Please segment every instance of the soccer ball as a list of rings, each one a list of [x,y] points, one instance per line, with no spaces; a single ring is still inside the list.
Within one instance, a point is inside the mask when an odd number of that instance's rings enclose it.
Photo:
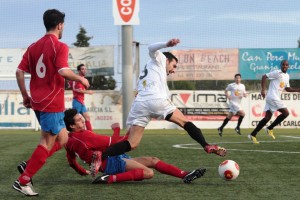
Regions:
[[[239,166],[235,161],[231,160],[225,160],[219,165],[218,172],[220,176],[226,180],[233,180],[237,178],[239,174],[240,170]]]

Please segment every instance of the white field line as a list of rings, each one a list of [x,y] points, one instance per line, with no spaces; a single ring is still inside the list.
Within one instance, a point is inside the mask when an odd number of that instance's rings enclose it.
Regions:
[[[300,154],[300,150],[299,152],[279,151],[265,150],[254,150],[236,149],[228,149],[226,150],[233,151],[250,152],[254,152],[271,153],[277,153],[294,154]],[[192,144],[179,144],[173,145],[174,148],[191,149],[204,149],[198,145],[200,144],[194,143]],[[300,140],[292,140],[280,141],[276,140],[274,141],[258,141],[261,143],[271,143],[288,142],[288,143],[295,142],[300,142]],[[217,144],[240,144],[253,143],[250,141],[248,142],[220,142]],[[286,137],[291,138],[300,139],[300,137],[292,136],[280,136],[282,137]],[[256,146],[260,145],[262,144],[252,144]],[[197,147],[192,147],[195,146],[196,146],[197,144]]]

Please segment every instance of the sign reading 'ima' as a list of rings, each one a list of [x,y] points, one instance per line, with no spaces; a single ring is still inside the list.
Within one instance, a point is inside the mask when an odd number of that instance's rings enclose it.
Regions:
[[[139,10],[139,0],[112,0],[113,2],[113,11],[114,21],[114,25],[139,25],[139,20],[138,16]]]

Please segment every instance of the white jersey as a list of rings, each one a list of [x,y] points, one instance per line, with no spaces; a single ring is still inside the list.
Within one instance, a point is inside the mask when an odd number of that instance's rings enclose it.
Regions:
[[[241,104],[241,100],[243,97],[243,96],[246,92],[245,85],[241,83],[239,84],[238,84],[234,82],[234,83],[229,84],[226,88],[225,90],[230,92],[230,103],[237,105],[240,105]]]
[[[156,99],[168,99],[170,94],[167,84],[166,58],[164,54],[158,50],[167,47],[165,41],[160,43],[155,43],[148,46],[150,58],[143,71],[141,72],[137,82],[137,87],[136,89],[138,93],[134,101],[144,101]]]
[[[284,73],[280,70],[275,70],[271,72],[266,74],[266,75],[270,81],[269,88],[268,90],[266,99],[275,100],[281,100],[281,94],[286,87],[290,87],[289,80],[289,74],[285,73]]]

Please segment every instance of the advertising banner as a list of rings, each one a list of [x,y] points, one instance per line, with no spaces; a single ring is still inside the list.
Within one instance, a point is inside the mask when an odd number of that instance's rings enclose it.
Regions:
[[[77,72],[76,66],[82,63],[86,65],[88,69],[88,76],[95,75],[114,75],[114,45],[108,46],[83,47],[75,48],[69,48],[69,54],[68,63],[71,69]],[[18,66],[21,61],[22,57],[26,50],[27,49],[0,49],[0,75],[4,76],[8,76],[15,77],[15,73]]]
[[[288,110],[290,114],[282,123],[278,125],[278,128],[300,128],[300,107],[298,106],[294,106],[299,104],[300,97],[300,93],[282,93],[281,98],[286,105]],[[264,114],[265,101],[260,94],[261,93],[250,93],[249,98],[249,103],[250,109],[248,114],[250,119],[249,122],[250,122],[249,127],[252,128],[256,127],[260,120],[264,117],[265,113]],[[275,112],[272,117],[268,124],[268,125],[272,123],[276,118],[276,117],[282,113],[279,112]]]
[[[88,112],[90,116],[93,129],[111,129],[111,124],[119,122],[122,127],[122,120],[121,93],[118,91],[93,91],[96,92],[92,95],[85,95],[85,104],[87,108]],[[66,108],[70,108],[72,107],[72,103],[73,95],[71,91],[67,91],[65,95]]]
[[[94,75],[110,76],[114,75],[114,46],[109,46],[90,47],[70,48],[69,51],[69,56],[68,63],[70,67],[73,71],[77,72],[77,65],[81,64],[85,64],[88,70],[87,76],[96,76]]]
[[[139,25],[140,23],[138,13],[139,15],[139,10],[140,8],[139,4],[139,0],[112,0],[113,5],[113,9],[114,25]]]
[[[182,80],[231,80],[238,71],[238,49],[198,49],[194,50],[175,50],[171,52],[178,58],[178,62],[177,66],[176,73],[169,76],[169,80],[175,80],[173,81]]]
[[[283,60],[288,60],[290,65],[288,72],[290,75],[290,79],[300,79],[300,49],[292,48],[288,49],[239,49],[239,69],[242,76],[244,80],[261,80],[262,76],[267,73],[271,71],[276,69],[280,69],[280,62]]]
[[[10,91],[8,92],[0,92],[0,128],[29,128],[34,129],[35,127],[35,115],[33,110],[25,108],[23,105],[23,99],[19,91]]]
[[[26,49],[0,49],[0,75],[11,76],[15,77],[15,74],[17,67],[19,64]]]
[[[171,91],[171,99],[178,109],[182,111],[188,120],[193,121],[197,127],[204,129],[216,129],[220,126],[228,113],[228,102],[223,91]],[[91,118],[93,129],[110,129],[111,124],[119,122],[122,127],[122,100],[120,91],[95,91],[94,95],[85,95],[85,103]],[[33,110],[25,108],[22,104],[23,99],[19,91],[0,91],[0,129],[7,128],[17,128],[21,129],[26,128],[34,129],[38,124]],[[242,107],[246,114],[240,128],[255,128],[259,122],[264,116],[265,101],[259,93],[250,91],[248,96],[242,99]],[[296,93],[283,93],[281,97],[288,109],[290,114],[282,123],[278,125],[278,128],[300,128],[300,107],[296,106],[300,100],[300,94]],[[176,124],[163,120],[152,120],[146,128],[149,129],[175,129],[179,128]],[[66,91],[65,100],[66,104],[66,108],[71,108],[73,95],[71,91]],[[232,129],[236,127],[238,117],[235,116],[227,123],[226,128]],[[280,113],[276,111],[268,124],[272,123]]]

